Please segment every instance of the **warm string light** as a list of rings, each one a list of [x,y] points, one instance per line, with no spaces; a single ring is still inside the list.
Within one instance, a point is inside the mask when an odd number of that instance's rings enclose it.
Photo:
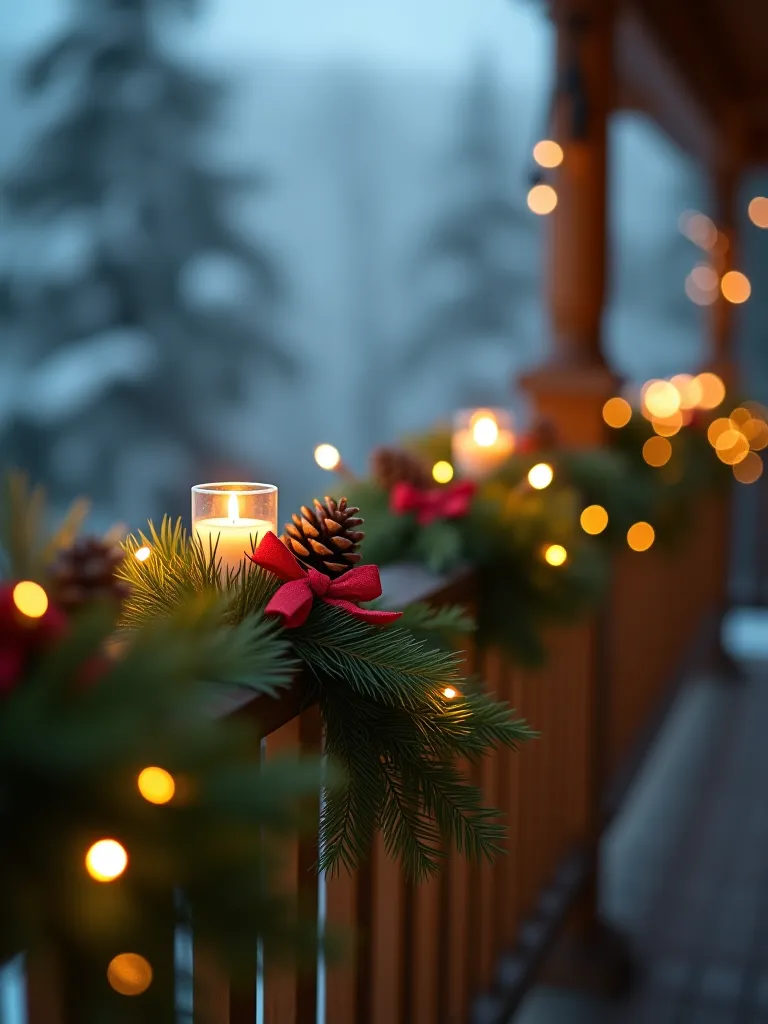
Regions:
[[[138,996],[145,992],[151,985],[153,978],[153,972],[150,963],[141,955],[134,953],[121,953],[111,960],[107,969],[107,978],[110,985],[117,993],[126,996]]]
[[[14,586],[12,593],[12,600],[17,610],[26,617],[36,619],[44,616],[49,606],[48,596],[42,586],[32,581],[21,581]]]
[[[750,202],[748,208],[748,214],[750,219],[755,226],[764,229],[768,228],[768,198],[760,196],[756,196]]]
[[[564,546],[559,544],[551,544],[545,547],[543,554],[545,560],[550,566],[557,567],[562,566],[567,560],[568,554]]]
[[[632,408],[629,402],[620,397],[613,397],[606,402],[603,407],[602,414],[604,422],[610,427],[617,429],[624,427],[630,422],[632,415]]]
[[[553,169],[559,166],[563,162],[564,154],[562,147],[556,141],[550,140],[541,140],[533,147],[533,157],[537,164],[546,169]]]
[[[339,451],[335,446],[327,443],[321,443],[314,449],[314,457],[317,464],[320,468],[329,471],[335,471],[341,476],[351,481],[355,479],[354,475],[343,461]]]
[[[536,490],[544,490],[551,484],[554,478],[554,470],[548,463],[538,463],[531,468],[527,475],[527,480],[530,486]]]
[[[653,528],[649,523],[640,521],[634,524],[630,527],[627,533],[627,543],[631,550],[638,552],[643,552],[648,550],[653,545],[655,538],[655,532]]]
[[[454,469],[451,463],[444,460],[440,460],[433,465],[432,470],[432,478],[439,484],[447,484],[454,478]]]
[[[151,553],[151,548],[147,546],[143,546],[134,551],[134,558],[140,562],[144,562],[150,557]]]
[[[607,528],[609,520],[608,512],[601,505],[591,505],[583,510],[580,517],[580,524],[585,533],[594,536],[599,535]]]
[[[545,216],[551,214],[557,206],[558,198],[557,193],[554,187],[545,183],[540,183],[535,185],[529,190],[527,198],[527,205],[532,212],[540,216]]]
[[[110,882],[122,875],[128,865],[128,856],[126,851],[120,843],[113,839],[103,839],[94,843],[87,851],[85,859],[85,865],[89,875],[95,880],[101,882]]]
[[[174,796],[176,787],[174,778],[170,773],[160,767],[147,767],[139,775],[137,781],[139,792],[144,799],[151,803],[159,805],[168,803]]]
[[[736,270],[730,270],[724,274],[720,282],[720,287],[723,297],[729,302],[733,304],[741,304],[745,302],[750,298],[751,292],[751,284],[748,278],[743,272]]]
[[[457,695],[457,691],[455,688],[448,686],[443,691],[443,695],[446,699],[450,700],[454,699]]]

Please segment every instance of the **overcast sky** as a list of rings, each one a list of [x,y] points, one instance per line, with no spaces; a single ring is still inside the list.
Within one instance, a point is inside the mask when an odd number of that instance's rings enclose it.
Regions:
[[[235,58],[265,51],[300,59],[348,54],[394,67],[420,68],[449,74],[465,72],[468,56],[486,43],[495,53],[507,77],[533,83],[540,78],[542,85],[549,79],[551,34],[534,0],[202,0],[204,15],[195,21],[187,34],[186,43],[210,56]],[[0,40],[6,45],[22,49],[41,40],[65,20],[73,0],[0,0]]]

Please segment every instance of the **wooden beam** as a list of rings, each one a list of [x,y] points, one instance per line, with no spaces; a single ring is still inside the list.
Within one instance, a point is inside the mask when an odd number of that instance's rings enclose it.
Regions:
[[[651,26],[648,18],[635,7],[624,7],[617,19],[614,39],[617,80],[617,106],[638,109],[648,113],[676,143],[706,165],[713,165],[720,148],[721,138],[718,117],[687,78],[678,60],[678,54],[670,51],[657,33],[656,22]]]

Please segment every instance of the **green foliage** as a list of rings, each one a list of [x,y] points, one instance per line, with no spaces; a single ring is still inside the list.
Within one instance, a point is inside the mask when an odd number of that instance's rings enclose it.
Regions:
[[[46,495],[41,487],[32,487],[24,474],[12,470],[3,479],[3,493],[0,499],[0,568],[5,577],[43,581],[46,569],[58,551],[72,542],[88,512],[88,504],[83,501],[75,502],[58,528],[51,531],[46,521]]]
[[[445,648],[473,627],[465,612],[457,608],[429,609],[419,604],[407,610],[402,622],[385,629],[373,627],[327,605],[317,604],[304,627],[282,632],[262,612],[276,585],[269,574],[245,561],[238,571],[224,576],[214,548],[207,549],[167,518],[159,527],[126,539],[127,559],[120,574],[133,588],[122,618],[126,627],[136,628],[169,614],[192,595],[213,595],[220,601],[225,633],[250,645],[255,668],[241,667],[237,680],[247,685],[254,674],[263,690],[268,679],[274,687],[289,681],[290,674],[274,675],[281,666],[293,670],[296,658],[306,669],[324,718],[327,753],[342,766],[350,783],[344,791],[328,794],[321,829],[321,866],[327,871],[354,867],[367,857],[375,829],[382,828],[390,851],[401,858],[407,875],[417,878],[436,869],[446,844],[452,842],[471,855],[492,855],[504,830],[496,811],[483,807],[478,791],[449,764],[450,756],[471,759],[499,744],[515,745],[529,736],[526,726],[488,696],[474,695],[449,704],[442,695],[448,685],[466,694],[458,656]],[[152,552],[145,561],[135,559],[135,552],[146,545]],[[284,645],[273,658],[274,644]]]
[[[40,655],[0,706],[0,897],[4,909],[0,926],[0,958],[7,959],[23,949],[33,952],[56,945],[106,969],[110,950],[119,951],[127,938],[150,947],[173,891],[181,887],[194,910],[196,937],[235,971],[246,965],[259,938],[277,954],[294,954],[315,945],[314,927],[302,924],[278,881],[283,842],[305,824],[310,825],[319,787],[337,785],[319,760],[260,764],[258,735],[242,723],[210,716],[210,687],[199,679],[240,677],[248,660],[240,646],[220,643],[221,611],[215,604],[181,604],[175,615],[155,620],[127,637],[117,660],[104,660],[102,652],[116,625],[107,611],[97,608],[73,621],[64,639]],[[84,857],[93,842],[105,837],[117,839],[128,852],[129,863],[123,877],[107,886],[93,881],[85,870]],[[138,773],[147,766],[161,766],[175,777],[177,790],[172,802],[158,807],[142,799],[137,784]]]

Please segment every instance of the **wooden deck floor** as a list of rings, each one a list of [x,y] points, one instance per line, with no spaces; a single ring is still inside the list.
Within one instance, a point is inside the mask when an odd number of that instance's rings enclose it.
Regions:
[[[768,1020],[768,662],[751,666],[746,682],[734,685],[702,680],[691,685],[683,694],[621,819],[617,821],[606,847],[605,912],[632,935],[643,969],[642,981],[631,998],[621,1005],[606,1006],[570,994],[535,990],[513,1019],[515,1024],[766,1024]]]

